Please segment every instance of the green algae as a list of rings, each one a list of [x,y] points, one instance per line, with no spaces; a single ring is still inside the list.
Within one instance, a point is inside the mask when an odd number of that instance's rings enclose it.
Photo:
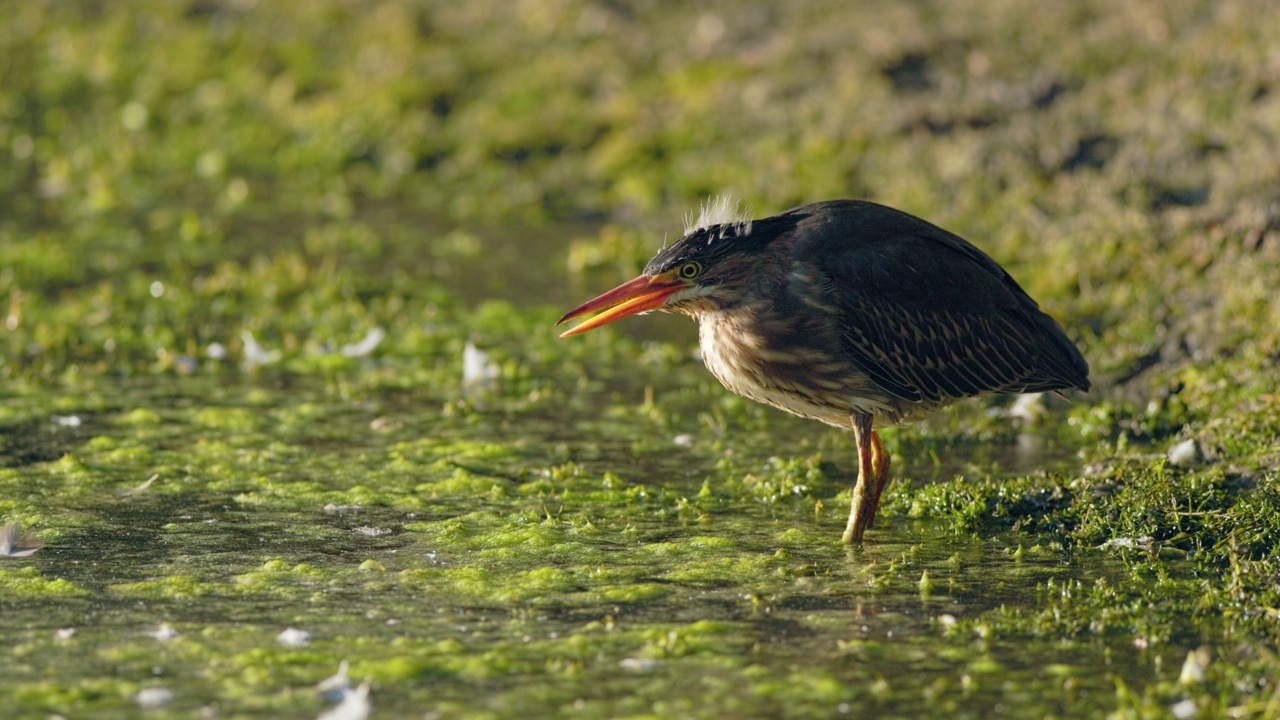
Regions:
[[[218,591],[220,587],[216,584],[201,582],[198,578],[180,575],[171,575],[153,580],[112,586],[108,591],[127,597],[159,599],[191,599],[204,597]]]
[[[0,587],[7,596],[18,599],[71,597],[89,595],[88,590],[64,578],[45,578],[36,567],[27,567],[15,570],[0,570]]]
[[[177,697],[147,717],[317,717],[327,705],[308,689],[348,659],[353,678],[374,680],[375,715],[466,717],[1163,717],[1174,713],[1276,717],[1280,407],[1276,387],[1275,74],[1266,59],[1276,15],[1257,3],[1052,6],[1015,2],[723,9],[672,5],[305,3],[82,6],[40,2],[7,4],[0,53],[0,514],[38,532],[48,545],[33,557],[0,559],[1,632],[11,650],[0,685],[12,717],[137,717],[136,692],[163,684]],[[991,252],[1085,346],[1099,390],[1066,406],[1054,399],[1016,418],[1003,398],[964,404],[925,423],[885,432],[896,474],[866,548],[839,546],[853,475],[853,439],[726,394],[699,366],[686,320],[642,320],[561,342],[552,323],[572,303],[635,273],[682,213],[709,194],[730,190],[764,213],[824,197],[868,195],[955,228]],[[467,346],[487,354],[485,379],[465,378]],[[289,626],[312,633],[304,648],[276,642]],[[1176,464],[1167,451],[1190,440],[1196,451]],[[1192,650],[1203,672],[1186,680],[1181,669]]]

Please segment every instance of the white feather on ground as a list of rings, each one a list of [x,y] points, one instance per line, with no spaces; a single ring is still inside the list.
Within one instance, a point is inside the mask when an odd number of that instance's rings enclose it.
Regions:
[[[39,539],[34,532],[24,533],[20,522],[9,522],[0,529],[0,557],[22,558],[32,556],[44,546],[44,542]]]
[[[367,720],[371,711],[371,702],[369,698],[370,690],[370,680],[365,680],[357,688],[345,692],[342,702],[333,708],[319,716],[316,720]]]

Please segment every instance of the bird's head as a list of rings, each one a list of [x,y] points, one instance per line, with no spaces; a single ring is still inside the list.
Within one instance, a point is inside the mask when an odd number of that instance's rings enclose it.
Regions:
[[[751,220],[737,220],[706,225],[701,218],[698,226],[691,229],[678,241],[662,250],[649,262],[640,276],[587,302],[563,316],[557,324],[589,316],[584,322],[562,333],[562,337],[580,334],[628,316],[651,311],[678,312],[694,316],[719,310],[744,300],[762,257],[761,249],[773,238],[773,233],[755,232]]]

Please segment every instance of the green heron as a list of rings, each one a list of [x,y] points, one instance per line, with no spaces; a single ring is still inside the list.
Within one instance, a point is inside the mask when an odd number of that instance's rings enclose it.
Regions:
[[[859,457],[859,472],[843,542],[859,542],[873,521],[888,475],[890,458],[873,426],[876,422],[894,424],[918,420],[958,400],[986,393],[1027,393],[1090,388],[1087,362],[1059,325],[992,259],[965,239],[909,214],[867,201],[839,200],[807,205],[767,218],[748,221],[723,202],[707,205],[699,221],[649,262],[642,275],[570,311],[557,324],[597,313],[562,335],[576,335],[633,314],[654,310],[683,313],[698,319],[701,354],[706,366],[729,391],[794,414],[853,431]]]

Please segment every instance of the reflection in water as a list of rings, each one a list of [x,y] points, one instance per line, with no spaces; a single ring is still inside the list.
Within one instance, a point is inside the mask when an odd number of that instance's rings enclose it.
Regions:
[[[914,443],[910,440],[899,443],[896,451],[903,456],[903,466],[894,473],[899,476],[929,482],[946,481],[960,475],[978,477],[1009,477],[1031,475],[1042,473],[1072,473],[1078,469],[1081,461],[1074,449],[1060,445],[1044,434],[1029,431],[1019,432],[1013,443],[993,441],[972,443],[957,443],[948,445],[945,453],[913,452]]]

